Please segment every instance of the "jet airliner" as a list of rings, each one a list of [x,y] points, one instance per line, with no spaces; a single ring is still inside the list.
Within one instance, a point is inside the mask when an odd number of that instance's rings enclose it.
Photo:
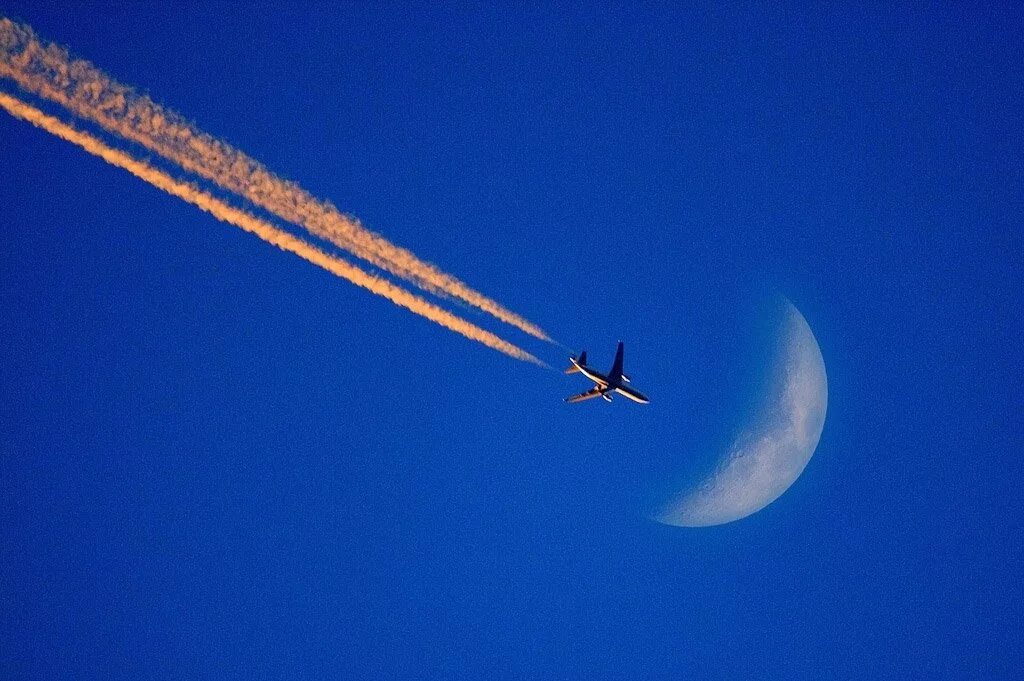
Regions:
[[[565,374],[581,373],[596,384],[591,390],[566,398],[566,403],[575,403],[601,396],[607,402],[612,402],[612,395],[617,393],[635,402],[642,404],[648,404],[649,400],[646,396],[628,385],[630,378],[623,373],[623,356],[624,348],[623,343],[619,341],[613,365],[608,374],[604,375],[587,365],[586,351],[581,352],[578,357],[570,357],[571,366],[565,370]]]

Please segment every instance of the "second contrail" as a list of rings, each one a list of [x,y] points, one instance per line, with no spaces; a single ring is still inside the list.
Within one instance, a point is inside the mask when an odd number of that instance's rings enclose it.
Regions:
[[[314,235],[430,293],[457,299],[543,340],[552,340],[541,328],[403,248],[396,245],[342,213],[329,202],[317,199],[293,182],[282,179],[242,152],[195,127],[179,114],[169,110],[129,86],[116,82],[88,61],[72,58],[64,48],[40,41],[30,27],[0,17],[0,75],[14,80],[25,90],[63,106],[76,115],[100,125],[109,132],[132,141],[289,222],[299,225]]]
[[[517,359],[546,367],[547,365],[529,353],[491,333],[407,291],[384,278],[373,275],[341,259],[321,251],[298,237],[231,205],[187,182],[178,180],[122,151],[109,146],[97,138],[81,131],[5,93],[0,93],[0,107],[11,114],[79,147],[113,165],[127,171],[150,184],[207,212],[219,220],[243,229],[336,275],[389,300],[446,328]]]

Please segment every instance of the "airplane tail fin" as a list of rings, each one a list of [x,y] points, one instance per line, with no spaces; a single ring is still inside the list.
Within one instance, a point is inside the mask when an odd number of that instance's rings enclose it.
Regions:
[[[579,357],[572,358],[574,361],[570,367],[566,369],[564,373],[568,375],[569,374],[578,373],[579,371],[577,364],[581,365],[586,366],[587,360],[587,354],[585,350],[580,353]]]
[[[619,340],[613,365],[609,373],[609,377],[613,382],[622,379],[624,343]]]

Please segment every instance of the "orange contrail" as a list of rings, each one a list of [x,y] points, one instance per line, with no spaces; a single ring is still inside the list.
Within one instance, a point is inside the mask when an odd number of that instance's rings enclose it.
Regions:
[[[326,270],[462,335],[515,358],[544,366],[540,360],[514,345],[407,291],[387,280],[370,274],[347,262],[317,249],[301,239],[246,212],[233,207],[192,184],[181,181],[121,151],[108,146],[100,140],[78,130],[7,94],[0,93],[0,106],[11,114],[79,147],[128,172],[164,191],[196,206],[222,221],[243,229],[284,250],[293,253]]]
[[[73,59],[64,48],[41,42],[30,27],[2,18],[0,22],[0,76],[11,78],[26,90],[61,105],[82,118],[93,121],[110,132],[133,141],[287,221],[302,226],[312,234],[431,293],[459,299],[539,339],[552,340],[542,329],[421,259],[408,250],[395,245],[338,210],[329,202],[317,199],[296,184],[280,178],[246,154],[196,128],[179,114],[164,108],[128,86],[116,82],[88,61]]]

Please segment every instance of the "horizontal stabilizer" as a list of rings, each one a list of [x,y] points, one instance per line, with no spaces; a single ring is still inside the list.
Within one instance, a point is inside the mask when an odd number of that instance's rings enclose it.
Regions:
[[[579,356],[571,359],[571,366],[565,370],[565,374],[579,373],[579,366],[586,366],[587,362],[587,355],[586,351],[582,351]]]

